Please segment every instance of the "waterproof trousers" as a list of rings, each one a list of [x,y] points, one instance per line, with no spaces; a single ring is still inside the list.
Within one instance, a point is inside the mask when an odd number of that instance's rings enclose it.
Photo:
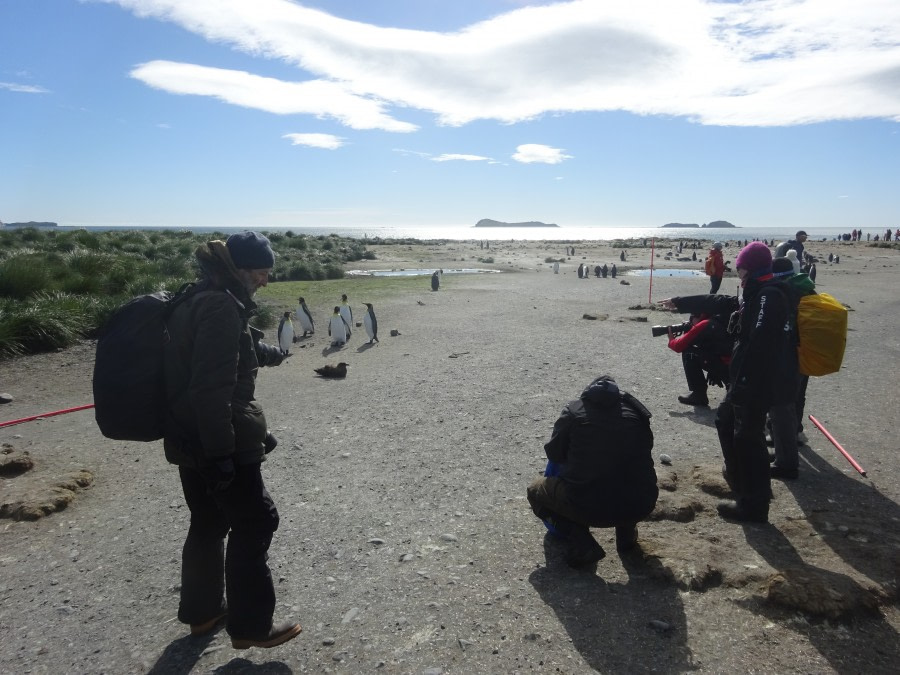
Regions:
[[[729,396],[719,405],[715,421],[724,460],[726,477],[740,507],[755,513],[767,513],[771,494],[768,454],[765,437],[766,408],[752,405],[733,405]]]
[[[199,471],[188,467],[178,467],[186,501],[191,513],[190,524],[182,555],[181,596],[178,617],[183,623],[194,624],[203,623],[227,610],[227,631],[232,636],[243,637],[267,634],[271,627],[275,604],[275,592],[268,564],[268,549],[279,522],[277,510],[263,482],[259,464],[237,465],[234,481],[224,490],[211,492]]]

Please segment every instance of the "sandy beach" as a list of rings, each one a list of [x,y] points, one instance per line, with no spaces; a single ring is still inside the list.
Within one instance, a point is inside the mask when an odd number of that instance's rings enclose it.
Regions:
[[[277,619],[297,619],[305,629],[300,637],[277,649],[234,652],[225,632],[194,639],[177,619],[180,552],[189,519],[175,469],[164,461],[161,444],[122,443],[101,437],[88,410],[0,428],[4,457],[30,456],[34,469],[0,481],[0,501],[7,512],[67,501],[69,506],[32,521],[0,518],[0,673],[590,673],[771,672],[784,673],[890,673],[900,661],[898,578],[900,570],[900,474],[896,467],[896,391],[900,376],[900,250],[839,242],[806,242],[817,259],[817,289],[835,296],[849,308],[850,328],[842,372],[810,381],[807,409],[867,471],[863,478],[812,423],[806,423],[799,481],[774,481],[770,525],[738,525],[719,519],[714,504],[726,494],[713,416],[725,390],[710,389],[712,409],[685,407],[675,397],[686,392],[680,360],[649,328],[686,319],[655,307],[665,297],[706,293],[709,283],[700,271],[708,244],[674,253],[670,242],[657,243],[651,289],[650,247],[615,248],[607,242],[576,242],[574,257],[561,242],[472,241],[372,247],[377,259],[351,264],[347,269],[478,268],[501,270],[499,274],[444,274],[438,293],[423,275],[421,289],[398,293],[377,304],[380,343],[368,346],[361,327],[341,351],[331,351],[324,324],[329,307],[311,307],[320,329],[280,368],[261,370],[256,391],[280,445],[264,465],[265,480],[282,516],[269,556],[278,595]],[[608,555],[591,571],[570,570],[525,501],[525,487],[544,467],[543,445],[563,405],[595,377],[607,372],[651,410],[660,498],[651,520],[639,526],[640,553],[617,556],[612,529],[593,531]],[[93,343],[60,352],[0,361],[0,389],[15,399],[0,407],[0,422],[90,403]],[[322,380],[312,369],[341,360],[351,364],[346,380]],[[594,278],[593,267],[616,263],[618,278]],[[730,274],[719,292],[736,293],[737,276]],[[581,262],[593,271],[587,280],[575,275]],[[739,246],[728,244],[724,258],[733,261]],[[354,284],[348,277],[345,290],[355,305]],[[557,275],[548,259],[562,260]]]

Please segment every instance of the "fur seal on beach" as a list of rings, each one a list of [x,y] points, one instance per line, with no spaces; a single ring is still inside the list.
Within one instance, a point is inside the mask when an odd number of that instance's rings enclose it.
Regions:
[[[369,338],[369,344],[379,342],[377,335],[377,320],[371,303],[362,303],[366,306],[367,310],[364,316],[364,323],[365,329]]]
[[[294,331],[293,325],[290,314],[290,311],[286,311],[280,321],[278,328],[278,340],[279,346],[283,354],[288,354],[293,343]]]
[[[313,319],[309,310],[303,297],[299,297],[298,301],[299,303],[297,311],[297,315],[298,321],[303,332],[303,337],[305,337],[309,334],[314,334],[315,332]]]

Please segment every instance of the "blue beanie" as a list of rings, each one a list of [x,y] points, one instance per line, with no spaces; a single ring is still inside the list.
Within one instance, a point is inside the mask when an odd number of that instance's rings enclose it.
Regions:
[[[235,267],[239,269],[270,269],[274,267],[275,255],[267,238],[259,233],[248,231],[231,235],[227,240],[226,245]]]

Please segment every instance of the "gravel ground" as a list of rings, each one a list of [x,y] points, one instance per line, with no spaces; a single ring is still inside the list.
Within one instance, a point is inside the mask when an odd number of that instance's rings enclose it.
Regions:
[[[814,255],[840,254],[840,265],[818,265],[818,287],[849,305],[851,329],[842,373],[811,381],[807,408],[869,472],[864,479],[810,423],[798,482],[773,481],[771,524],[741,526],[719,520],[713,506],[726,493],[711,410],[681,406],[675,396],[686,391],[679,358],[648,327],[684,319],[653,308],[648,277],[621,274],[649,262],[649,251],[630,251],[628,263],[600,242],[582,244],[555,276],[543,259],[563,256],[564,244],[510,242],[491,246],[498,274],[445,275],[441,290],[401,293],[377,305],[381,343],[368,347],[361,328],[337,354],[320,333],[297,345],[296,355],[279,368],[261,370],[257,392],[280,444],[263,468],[282,520],[269,555],[278,594],[277,619],[297,619],[305,628],[300,637],[277,649],[234,652],[225,632],[193,639],[176,619],[180,555],[188,519],[175,469],[165,463],[160,444],[124,443],[101,438],[87,410],[0,429],[5,461],[27,456],[35,467],[0,481],[0,500],[7,515],[43,509],[48,514],[36,520],[0,519],[0,673],[360,673],[676,673],[680,672],[895,673],[900,654],[897,578],[900,567],[900,477],[896,467],[896,393],[900,360],[900,303],[896,293],[900,251],[831,243],[806,243]],[[543,445],[562,406],[600,373],[610,373],[652,411],[661,498],[652,520],[640,525],[640,553],[616,555],[613,530],[594,530],[608,556],[590,571],[571,571],[525,501],[525,487],[544,467]],[[0,362],[0,390],[13,394],[14,402],[0,406],[1,421],[89,403],[93,344]],[[382,249],[368,267],[402,266],[469,267],[482,252],[475,242]],[[653,278],[652,300],[707,291],[707,280],[658,273]],[[616,261],[620,278],[577,280],[575,266]],[[351,365],[345,381],[318,379],[312,368],[342,360]],[[699,269],[704,254],[699,262],[656,259],[658,269]],[[735,292],[733,275],[721,290]]]

